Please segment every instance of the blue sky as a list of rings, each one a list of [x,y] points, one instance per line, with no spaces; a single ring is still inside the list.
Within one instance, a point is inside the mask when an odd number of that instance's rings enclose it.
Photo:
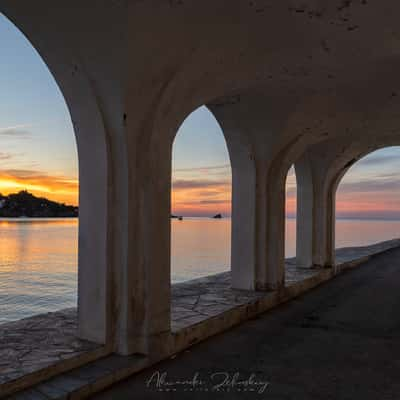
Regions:
[[[68,110],[58,87],[43,61],[21,32],[0,13],[0,47],[2,51],[0,66],[0,193],[8,193],[26,189],[40,195],[73,204],[77,204],[78,184],[78,164],[74,134]],[[227,148],[219,125],[207,108],[201,107],[185,120],[177,133],[173,150],[173,191],[172,196],[173,212],[185,215],[208,215],[220,212],[230,214],[230,199],[231,173]],[[400,218],[400,147],[383,149],[368,156],[351,168],[344,178],[339,188],[337,198],[339,217],[386,218]],[[290,172],[288,179],[288,211],[293,213],[295,205],[295,176]]]
[[[77,161],[75,141],[71,121],[66,105],[58,87],[41,58],[26,39],[5,17],[0,14],[0,46],[2,53],[0,68],[0,78],[1,86],[0,99],[1,103],[0,112],[0,130],[14,129],[15,135],[6,137],[2,135],[2,145],[14,153],[24,153],[25,158],[20,157],[15,160],[21,167],[31,162],[49,172],[60,172],[70,175],[77,175]],[[36,140],[27,140],[29,134]],[[23,139],[19,137],[22,132],[26,133]]]

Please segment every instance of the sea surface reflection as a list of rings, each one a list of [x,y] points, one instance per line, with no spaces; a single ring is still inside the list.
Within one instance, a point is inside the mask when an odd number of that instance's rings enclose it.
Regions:
[[[78,219],[0,219],[0,323],[18,319],[36,314],[75,306],[77,295],[77,249]],[[171,220],[171,282],[177,282],[228,270],[230,265],[230,219],[185,218],[183,221]],[[358,246],[370,244],[400,236],[400,221],[360,220],[337,220],[336,247]],[[285,247],[286,257],[294,257],[296,244],[295,219],[286,219],[286,240]]]
[[[7,220],[1,219],[0,224],[0,322],[19,319],[28,316],[73,306],[76,304],[77,274],[77,240],[78,224],[77,219],[21,219]]]

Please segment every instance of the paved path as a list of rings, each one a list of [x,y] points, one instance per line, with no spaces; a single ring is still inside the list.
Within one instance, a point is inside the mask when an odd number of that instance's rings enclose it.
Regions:
[[[172,360],[168,360],[129,379],[94,397],[98,399],[234,399],[260,398],[269,399],[373,400],[400,399],[400,249],[395,249],[374,257],[361,267],[346,273],[295,300],[225,333],[212,338],[182,353]],[[257,381],[245,388],[245,383],[221,387],[220,391],[215,391],[215,385],[221,384],[227,373],[231,379],[235,373],[239,373],[239,380],[245,380],[254,373]],[[187,384],[161,385],[159,391],[156,386],[158,372],[167,374],[164,382],[191,380],[198,372],[196,385]],[[148,388],[145,383],[152,377],[151,383]]]

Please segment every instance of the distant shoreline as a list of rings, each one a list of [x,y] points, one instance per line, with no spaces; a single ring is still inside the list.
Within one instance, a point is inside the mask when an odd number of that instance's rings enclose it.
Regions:
[[[75,218],[79,216],[79,208],[74,206],[56,202],[42,197],[37,197],[25,190],[4,196],[0,194],[0,218],[12,218],[16,220],[26,218]]]

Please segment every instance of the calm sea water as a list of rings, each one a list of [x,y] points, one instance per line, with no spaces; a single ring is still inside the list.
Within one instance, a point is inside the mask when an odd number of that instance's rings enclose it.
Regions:
[[[78,223],[75,219],[42,220],[0,220],[0,323],[76,305],[77,281],[77,239]],[[186,219],[182,221],[172,220],[172,250],[171,254],[172,268],[172,283],[227,270],[230,264],[230,219]],[[400,221],[338,220],[337,225],[337,247],[366,245],[400,236]],[[286,257],[295,256],[295,219],[287,219]]]

